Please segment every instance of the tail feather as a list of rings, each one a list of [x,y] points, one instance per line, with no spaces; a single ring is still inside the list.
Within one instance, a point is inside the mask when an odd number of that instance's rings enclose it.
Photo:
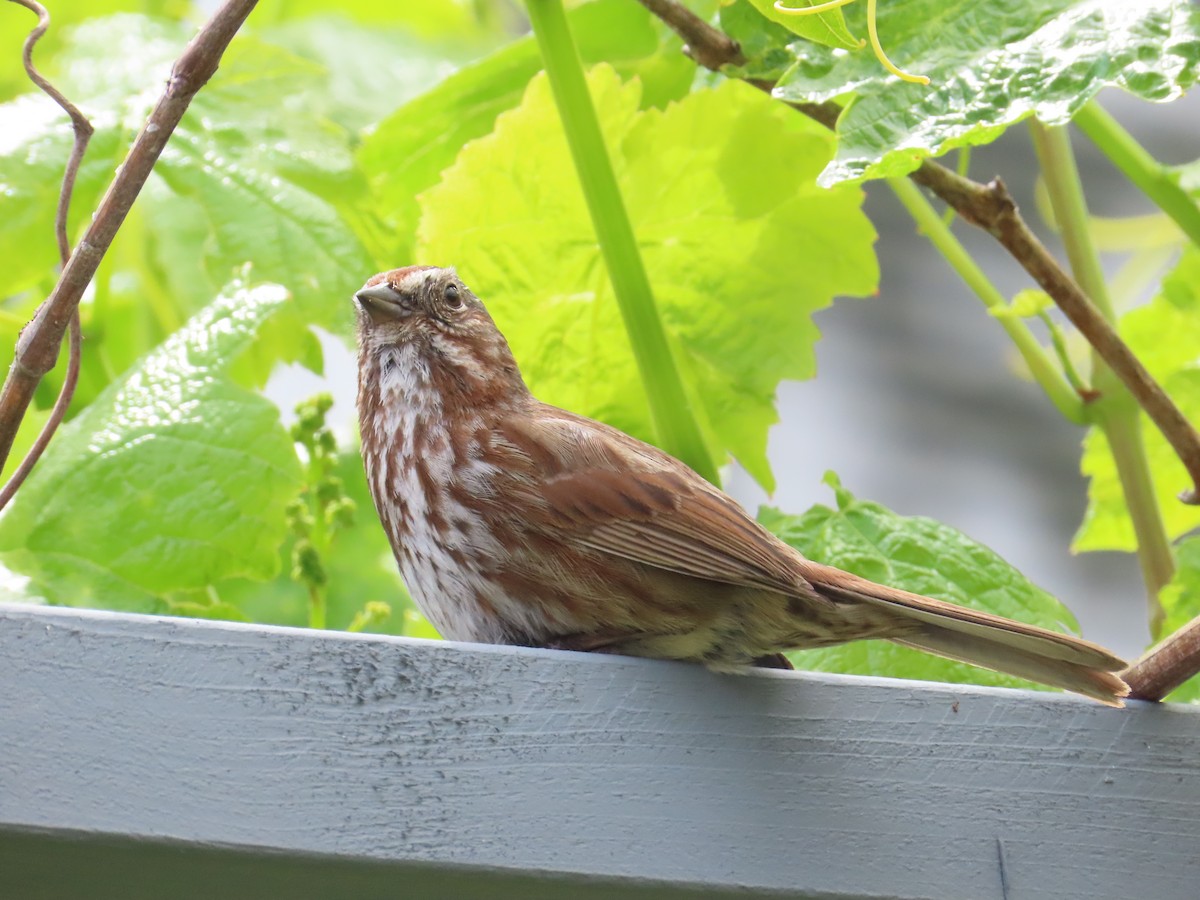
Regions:
[[[836,601],[863,603],[888,612],[907,625],[893,642],[1081,694],[1113,706],[1122,706],[1121,699],[1129,694],[1129,688],[1116,673],[1126,668],[1126,663],[1106,649],[1088,641],[956,605],[877,584],[828,567],[813,565],[806,577],[820,593]]]
[[[1059,688],[1093,698],[1113,707],[1124,706],[1120,699],[1128,695],[1130,689],[1121,678],[1111,672],[1046,656],[993,640],[990,635],[969,634],[959,630],[950,630],[926,625],[919,631],[902,639],[892,639],[895,643]]]

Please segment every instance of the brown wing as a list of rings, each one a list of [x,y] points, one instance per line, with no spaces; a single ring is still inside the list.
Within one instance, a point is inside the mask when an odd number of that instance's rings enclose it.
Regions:
[[[537,416],[506,422],[499,429],[502,438],[529,460],[535,519],[528,524],[561,537],[566,531],[578,545],[640,563],[712,581],[811,595],[811,589],[797,573],[798,555],[759,525],[737,504],[673,458],[610,427],[548,406]]]

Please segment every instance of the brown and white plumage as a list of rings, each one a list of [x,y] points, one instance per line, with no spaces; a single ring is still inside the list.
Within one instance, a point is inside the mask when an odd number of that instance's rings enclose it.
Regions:
[[[365,466],[375,503],[413,597],[439,632],[450,639],[598,650],[701,662],[722,669],[769,662],[782,650],[829,645],[860,638],[881,638],[1061,687],[1116,705],[1128,689],[1114,673],[1125,664],[1095,644],[884,586],[808,560],[752,520],[734,501],[672,457],[607,425],[543,404],[530,394],[505,341],[481,304],[449,268],[408,267],[373,276],[359,293],[359,410]]]

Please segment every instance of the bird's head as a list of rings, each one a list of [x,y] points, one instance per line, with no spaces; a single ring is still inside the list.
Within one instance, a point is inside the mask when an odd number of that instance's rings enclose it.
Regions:
[[[468,402],[481,402],[507,392],[528,393],[508,345],[481,302],[461,280],[454,269],[431,266],[409,266],[373,275],[353,297],[357,310],[360,378],[375,376],[384,392],[433,389],[443,396],[458,395]]]

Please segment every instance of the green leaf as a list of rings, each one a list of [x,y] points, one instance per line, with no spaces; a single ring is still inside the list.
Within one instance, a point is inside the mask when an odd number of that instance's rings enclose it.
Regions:
[[[418,215],[416,196],[436,183],[442,171],[451,165],[463,145],[492,131],[497,115],[518,105],[530,79],[542,68],[540,53],[532,36],[513,43],[480,62],[459,71],[379,124],[363,145],[357,158],[369,179],[376,209],[384,210],[392,235],[386,258],[378,261],[389,268],[413,260]],[[647,87],[646,104],[663,104],[688,92],[695,66],[680,53],[678,41],[664,36],[648,12],[627,0],[599,0],[571,10],[567,16],[584,63],[608,61],[625,74],[641,76]]]
[[[851,34],[846,25],[842,8],[835,8],[822,13],[802,15],[788,14],[775,9],[774,0],[747,0],[762,17],[782,27],[792,34],[827,47],[854,50],[860,49],[861,42]],[[817,5],[809,0],[794,0],[784,5],[790,8],[802,8]],[[724,23],[724,10],[722,10],[722,23]]]
[[[206,268],[217,283],[247,262],[254,264],[254,277],[285,283],[309,320],[345,334],[350,328],[349,303],[330,303],[352,289],[373,269],[371,257],[338,212],[340,202],[366,194],[366,185],[356,170],[346,133],[309,115],[293,99],[319,90],[325,79],[323,69],[288,52],[247,38],[233,43],[211,85],[199,94],[155,169],[175,192],[195,199],[206,213],[213,237],[207,249]]]
[[[797,62],[776,87],[776,95],[787,101],[823,101],[854,91],[857,97],[840,119],[838,155],[821,176],[823,185],[854,179],[900,176],[915,170],[923,158],[958,147],[991,142],[1008,126],[1032,114],[1051,126],[1065,123],[1103,88],[1111,84],[1150,101],[1177,99],[1196,79],[1200,53],[1200,10],[1185,0],[905,0],[879,4],[878,29],[883,48],[900,69],[931,78],[930,86],[905,83],[888,74],[868,49],[847,53],[800,41],[790,45]],[[865,3],[848,8],[847,17],[854,32],[865,33]]]
[[[795,33],[765,18],[749,0],[736,0],[720,7],[718,23],[721,30],[737,42],[745,59],[743,66],[729,67],[728,74],[743,78],[776,81],[795,63],[795,56],[790,46],[796,39]]]
[[[32,592],[56,603],[161,612],[161,598],[171,592],[194,590],[232,576],[263,578],[273,576],[285,527],[284,507],[299,485],[299,465],[273,404],[227,379],[228,364],[252,343],[260,326],[288,301],[286,292],[277,285],[236,286],[205,309],[64,427],[0,521],[0,559],[11,569],[32,578]]]
[[[838,294],[867,294],[875,289],[874,231],[860,209],[861,193],[853,188],[822,191],[812,181],[831,153],[832,135],[741,82],[692,94],[664,110],[639,110],[639,83],[622,83],[612,69],[600,65],[589,75],[589,84],[677,363],[715,455],[734,454],[762,485],[772,484],[765,453],[767,429],[775,420],[774,395],[780,379],[812,377],[817,333],[810,316]],[[548,402],[606,421],[646,440],[654,435],[638,374],[547,84],[541,76],[533,81],[520,108],[500,117],[494,134],[466,146],[440,184],[423,195],[418,259],[459,267],[508,337],[532,389]]]
[[[1160,294],[1146,305],[1123,315],[1118,331],[1190,422],[1200,421],[1200,249],[1188,247],[1176,267],[1163,281]],[[1088,491],[1088,506],[1073,545],[1075,551],[1117,550],[1136,551],[1137,543],[1112,456],[1102,432],[1093,427],[1085,440],[1081,469],[1091,480]],[[1200,508],[1179,503],[1177,495],[1191,484],[1186,471],[1169,444],[1147,417],[1141,416],[1143,436],[1156,495],[1168,534],[1174,539],[1200,525]]]
[[[37,288],[60,261],[54,229],[55,215],[64,169],[73,141],[70,124],[60,109],[45,95],[27,95],[0,106],[0,244],[5,248],[5,264],[0,269],[0,299]],[[101,193],[119,161],[120,149],[116,116],[88,110],[97,129],[79,171],[71,212],[69,234],[76,234],[98,202]]]
[[[468,58],[462,46],[451,44],[445,46],[422,41],[403,27],[359,24],[346,17],[346,9],[340,8],[334,13],[294,20],[257,32],[257,36],[270,44],[286,48],[293,53],[320,66],[323,70],[322,83],[317,90],[309,92],[308,113],[323,116],[353,131],[367,126],[438,83]]]
[[[1176,572],[1171,582],[1161,590],[1160,599],[1166,614],[1164,634],[1174,633],[1200,615],[1200,536],[1182,540],[1175,548]],[[1168,701],[1200,703],[1200,675],[1191,678],[1168,696]]]
[[[1035,289],[1025,289],[1017,293],[1014,297],[1010,307],[1012,314],[1020,318],[1033,318],[1044,312],[1054,309],[1054,302],[1046,292]]]
[[[950,527],[927,518],[901,516],[876,503],[859,500],[840,484],[831,472],[824,479],[836,490],[837,510],[819,505],[796,517],[769,507],[760,508],[759,521],[809,559],[836,567],[880,583],[1058,631],[1078,633],[1076,620],[1060,602],[1033,584],[991,550]],[[788,654],[798,667],[809,670],[1003,686],[1039,687],[1016,678],[880,641],[857,641],[849,644]]]
[[[0,474],[0,483],[6,483],[23,459],[50,417],[50,409],[39,409],[31,407],[22,420],[8,457]]]

